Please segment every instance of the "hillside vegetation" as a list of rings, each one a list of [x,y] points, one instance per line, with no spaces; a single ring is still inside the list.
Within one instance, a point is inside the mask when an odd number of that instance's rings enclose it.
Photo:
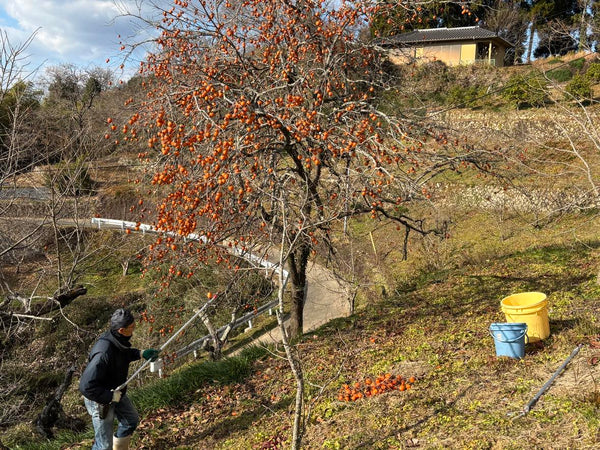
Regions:
[[[350,220],[348,237],[339,232],[339,259],[347,263],[346,278],[355,280],[356,312],[307,334],[299,342],[308,386],[305,448],[596,448],[599,441],[600,392],[598,386],[600,347],[598,326],[600,251],[597,201],[590,193],[590,178],[595,179],[599,154],[596,139],[598,82],[595,56],[575,55],[507,69],[485,67],[448,68],[440,64],[405,68],[397,92],[380,93],[381,107],[393,111],[399,103],[409,104],[415,117],[429,118],[460,143],[501,149],[518,156],[483,176],[466,168],[436,179],[435,190],[416,207],[426,211],[428,220],[449,223],[446,237],[410,236],[407,259],[403,256],[404,234],[385,221]],[[167,291],[161,291],[158,276],[144,270],[137,257],[150,242],[144,235],[83,229],[88,256],[77,268],[79,282],[88,287],[87,294],[68,304],[54,320],[33,322],[2,342],[3,403],[2,443],[10,448],[88,448],[91,443],[90,422],[76,387],[90,344],[106,326],[111,311],[123,305],[153,315],[153,322],[140,321],[133,344],[141,348],[160,345],[169,333],[159,332],[174,315],[192,312],[197,297],[231,282],[231,276],[208,266],[194,280],[177,282]],[[204,449],[288,448],[295,391],[294,379],[276,347],[251,349],[222,361],[190,360],[161,381],[149,373],[135,381],[130,392],[144,417],[132,443],[139,449],[177,448]],[[489,324],[505,320],[499,301],[508,294],[535,290],[548,294],[551,336],[543,342],[528,344],[523,360],[496,357]],[[126,182],[141,174],[134,152],[116,153],[88,164],[95,191],[85,199],[85,214],[133,219],[130,207],[147,192],[145,187]],[[56,259],[43,256],[54,248],[50,229],[16,265],[5,259],[2,272],[12,286],[26,286],[41,280],[38,293],[52,293],[53,277],[36,277],[40,269],[56,266]],[[57,437],[49,441],[37,435],[32,422],[60,383],[69,364],[76,364],[75,379],[61,402],[67,415],[82,421],[70,431],[55,429]],[[585,346],[528,415],[517,415],[579,343]],[[11,203],[9,230],[16,222],[30,225],[42,204],[30,199]],[[41,186],[51,165],[18,177],[17,186]],[[252,301],[270,299],[270,290],[257,288]],[[207,333],[200,325],[189,331],[188,341]],[[255,325],[262,330],[275,326],[272,318],[264,318]],[[239,347],[251,340],[241,332],[232,338]],[[401,376],[408,383],[385,383]],[[589,127],[578,122],[582,117],[590,120]]]

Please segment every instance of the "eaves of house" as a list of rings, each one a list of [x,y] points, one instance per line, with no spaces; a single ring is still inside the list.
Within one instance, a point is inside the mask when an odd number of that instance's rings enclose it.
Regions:
[[[421,29],[384,38],[378,40],[380,45],[386,46],[405,46],[409,47],[419,45],[433,44],[445,42],[470,41],[491,41],[504,47],[514,47],[514,45],[502,38],[492,31],[476,26],[468,26],[470,27],[447,28]]]

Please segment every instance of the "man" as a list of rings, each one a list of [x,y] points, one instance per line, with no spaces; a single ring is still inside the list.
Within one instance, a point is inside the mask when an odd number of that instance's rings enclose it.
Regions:
[[[113,314],[110,320],[110,329],[101,335],[92,348],[88,358],[88,364],[80,379],[79,390],[83,394],[86,407],[92,418],[95,435],[93,450],[109,450],[111,446],[115,450],[128,450],[131,437],[139,422],[139,416],[134,406],[126,394],[126,387],[120,391],[115,389],[127,380],[129,364],[141,358],[153,361],[158,357],[159,351],[154,349],[139,350],[131,347],[130,339],[135,328],[135,321],[131,312],[126,309],[117,309]],[[118,421],[118,428],[113,437],[113,426],[115,416]]]

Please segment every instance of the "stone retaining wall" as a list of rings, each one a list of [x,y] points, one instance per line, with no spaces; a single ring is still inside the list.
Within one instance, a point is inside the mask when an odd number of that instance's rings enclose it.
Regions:
[[[500,139],[499,143],[506,139],[518,142],[537,142],[542,143],[564,139],[565,134],[576,137],[581,135],[582,129],[573,119],[574,115],[581,114],[581,110],[573,110],[572,113],[558,108],[545,108],[541,109],[516,110],[495,112],[491,111],[452,110],[443,113],[439,118],[443,123],[460,134],[466,134],[483,138],[491,138]]]

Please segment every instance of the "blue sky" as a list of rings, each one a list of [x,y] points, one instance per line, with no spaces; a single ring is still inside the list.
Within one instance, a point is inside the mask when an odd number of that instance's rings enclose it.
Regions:
[[[106,68],[116,69],[120,66],[123,55],[120,51],[119,34],[124,40],[139,41],[144,32],[130,18],[122,16],[125,10],[136,11],[140,1],[130,0],[0,0],[0,27],[8,36],[13,47],[25,41],[35,33],[35,37],[27,50],[31,67],[46,66],[54,66],[65,63],[71,63],[82,68],[98,66]],[[155,4],[170,5],[170,0],[152,0]],[[150,0],[142,2],[143,8],[151,8]],[[135,63],[128,65],[135,70]]]

